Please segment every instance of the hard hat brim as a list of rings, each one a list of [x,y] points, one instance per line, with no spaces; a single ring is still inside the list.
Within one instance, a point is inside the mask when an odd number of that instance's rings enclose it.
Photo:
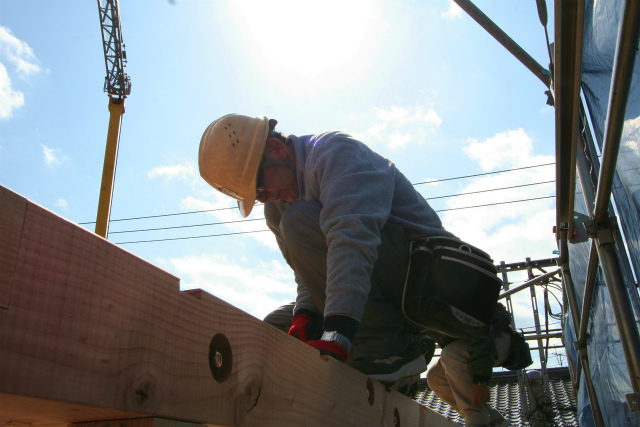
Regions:
[[[242,217],[245,218],[249,216],[255,204],[255,194],[254,194],[252,203],[246,203],[243,201],[237,201],[239,210]]]

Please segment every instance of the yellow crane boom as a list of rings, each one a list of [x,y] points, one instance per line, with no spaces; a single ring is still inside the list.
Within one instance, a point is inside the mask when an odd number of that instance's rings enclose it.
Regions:
[[[105,238],[107,237],[116,164],[122,116],[124,112],[125,99],[131,90],[131,81],[125,70],[126,64],[126,55],[125,46],[122,39],[122,31],[120,21],[120,15],[117,0],[97,0],[98,4],[106,69],[106,74],[104,86],[104,91],[109,94],[109,108],[110,116],[100,192],[95,233]]]

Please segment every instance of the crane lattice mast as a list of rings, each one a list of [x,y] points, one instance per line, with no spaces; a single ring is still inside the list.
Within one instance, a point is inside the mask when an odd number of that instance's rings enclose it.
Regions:
[[[127,61],[125,47],[122,37],[119,8],[117,0],[104,0],[104,8],[99,0],[98,3],[102,33],[104,57],[105,57],[106,73],[104,91],[109,93],[110,97],[114,97],[123,99],[130,94],[131,88],[131,81],[125,70]]]

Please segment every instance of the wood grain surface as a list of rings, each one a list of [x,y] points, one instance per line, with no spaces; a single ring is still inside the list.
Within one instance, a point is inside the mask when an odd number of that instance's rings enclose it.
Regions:
[[[338,361],[320,359],[316,350],[200,289],[180,292],[179,279],[102,238],[0,187],[0,271],[0,418],[0,426],[38,426],[136,418],[163,418],[187,423],[232,426],[451,426],[447,419],[398,393],[385,391],[384,387]]]

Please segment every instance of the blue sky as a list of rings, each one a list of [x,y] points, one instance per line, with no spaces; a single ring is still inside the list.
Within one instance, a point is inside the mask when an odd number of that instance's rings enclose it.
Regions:
[[[450,0],[410,1],[254,1],[120,0],[121,20],[132,86],[123,120],[111,218],[115,220],[234,207],[232,200],[214,192],[197,174],[197,149],[202,132],[212,120],[232,112],[278,119],[281,132],[300,135],[341,128],[354,134],[395,163],[414,184],[554,162],[554,111],[546,103],[545,86]],[[68,0],[62,2],[25,0],[0,2],[0,184],[75,223],[95,222],[109,116],[107,95],[103,91],[105,70],[97,2]],[[554,183],[451,197],[442,197],[554,180],[553,165],[510,172],[417,185],[451,231],[506,263],[553,257],[554,198],[469,209],[451,209],[555,195]],[[199,287],[258,317],[294,298],[294,279],[268,231],[238,235],[122,244],[125,249],[180,277],[183,289]],[[266,230],[261,207],[256,208],[246,222],[204,226],[200,225],[241,219],[236,209],[111,222],[109,240],[116,243],[169,239]],[[546,68],[549,56],[534,1],[478,0],[474,3]],[[518,325],[531,324],[529,295],[517,298]],[[183,227],[157,231],[121,232],[166,227]]]

